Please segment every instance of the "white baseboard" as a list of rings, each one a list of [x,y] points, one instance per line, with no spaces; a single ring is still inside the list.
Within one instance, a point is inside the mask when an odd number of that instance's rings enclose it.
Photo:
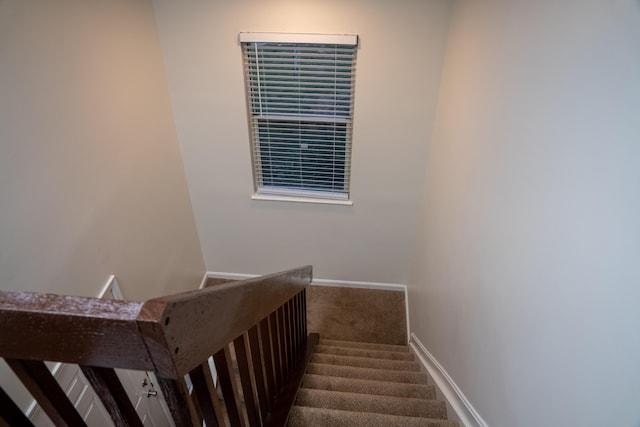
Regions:
[[[257,277],[260,275],[250,274],[234,273],[222,272],[208,271],[205,275],[205,282],[207,277],[208,278],[227,279],[232,280],[243,280]]]
[[[311,283],[312,285],[321,286],[357,288],[380,290],[386,290],[406,292],[407,287],[403,284],[372,282],[350,281],[327,279],[318,279],[314,278]],[[215,278],[235,280],[242,280],[257,277],[260,275],[209,271],[206,275],[204,282],[208,278]]]
[[[488,427],[488,425],[471,404],[453,380],[442,366],[413,333],[410,334],[410,345],[442,394],[456,414],[459,421],[465,427]]]
[[[406,285],[389,283],[372,282],[350,281],[337,280],[319,279],[314,278],[311,284],[318,286],[353,288],[380,290],[384,290],[406,292],[407,289]]]
[[[405,308],[406,318],[407,338],[407,342],[408,344],[411,340],[411,333],[410,320],[409,307],[409,303],[408,290],[405,290],[405,295],[404,293],[405,299]]]
[[[106,299],[125,299],[124,295],[115,276],[116,275],[110,275],[108,278],[106,283],[99,294],[97,298]]]
[[[208,272],[205,272],[205,273],[202,279],[199,287],[197,288],[199,289],[203,289],[206,285],[207,279],[210,277]]]

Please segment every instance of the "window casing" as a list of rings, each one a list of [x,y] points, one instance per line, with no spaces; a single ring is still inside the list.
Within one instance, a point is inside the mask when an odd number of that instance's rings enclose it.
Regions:
[[[349,190],[357,36],[301,35],[262,33],[240,33],[240,39],[243,51],[255,191],[256,195],[341,200],[349,200]]]

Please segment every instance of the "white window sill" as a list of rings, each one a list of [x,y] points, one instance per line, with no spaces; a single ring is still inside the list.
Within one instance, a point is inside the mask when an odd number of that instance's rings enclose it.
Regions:
[[[317,198],[312,198],[298,197],[278,195],[273,195],[255,194],[251,196],[251,200],[278,201],[286,202],[309,203],[321,204],[342,205],[346,205],[350,206],[354,203],[350,200],[325,199]]]

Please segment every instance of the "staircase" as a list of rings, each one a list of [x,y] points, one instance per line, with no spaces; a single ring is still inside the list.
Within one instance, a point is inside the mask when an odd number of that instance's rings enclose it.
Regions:
[[[354,341],[318,340],[322,331],[308,333],[306,292],[312,279],[312,268],[308,266],[282,272],[139,302],[47,294],[0,292],[0,356],[13,371],[54,425],[89,425],[44,362],[58,362],[78,366],[116,426],[143,427],[144,423],[119,380],[116,369],[153,372],[176,426],[257,426],[276,427],[285,426],[422,426],[459,427],[457,421],[448,421],[445,402],[436,400],[435,391],[407,346],[354,342],[376,338],[348,337]],[[34,426],[0,384],[0,426]],[[364,299],[352,296],[311,311],[325,319],[341,319],[346,326],[344,312],[352,313]],[[386,308],[384,315],[402,319],[405,315]],[[365,317],[369,332],[375,332],[370,316]],[[375,311],[376,304],[367,304],[363,313]],[[213,361],[217,375],[215,384],[210,366]],[[184,381],[188,373],[192,388]],[[379,325],[389,325],[388,321],[377,321]]]
[[[445,401],[436,400],[435,386],[427,384],[427,378],[407,346],[376,344],[321,339],[315,350],[304,376],[288,421],[289,427],[314,426],[361,426],[365,427],[390,426],[400,426],[459,427],[457,421],[448,421]]]

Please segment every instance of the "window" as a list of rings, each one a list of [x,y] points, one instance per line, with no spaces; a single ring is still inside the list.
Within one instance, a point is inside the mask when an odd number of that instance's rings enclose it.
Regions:
[[[240,33],[240,40],[243,50],[255,191],[257,196],[272,196],[290,198],[349,200],[349,190],[355,68],[357,36],[305,35],[261,33]]]

